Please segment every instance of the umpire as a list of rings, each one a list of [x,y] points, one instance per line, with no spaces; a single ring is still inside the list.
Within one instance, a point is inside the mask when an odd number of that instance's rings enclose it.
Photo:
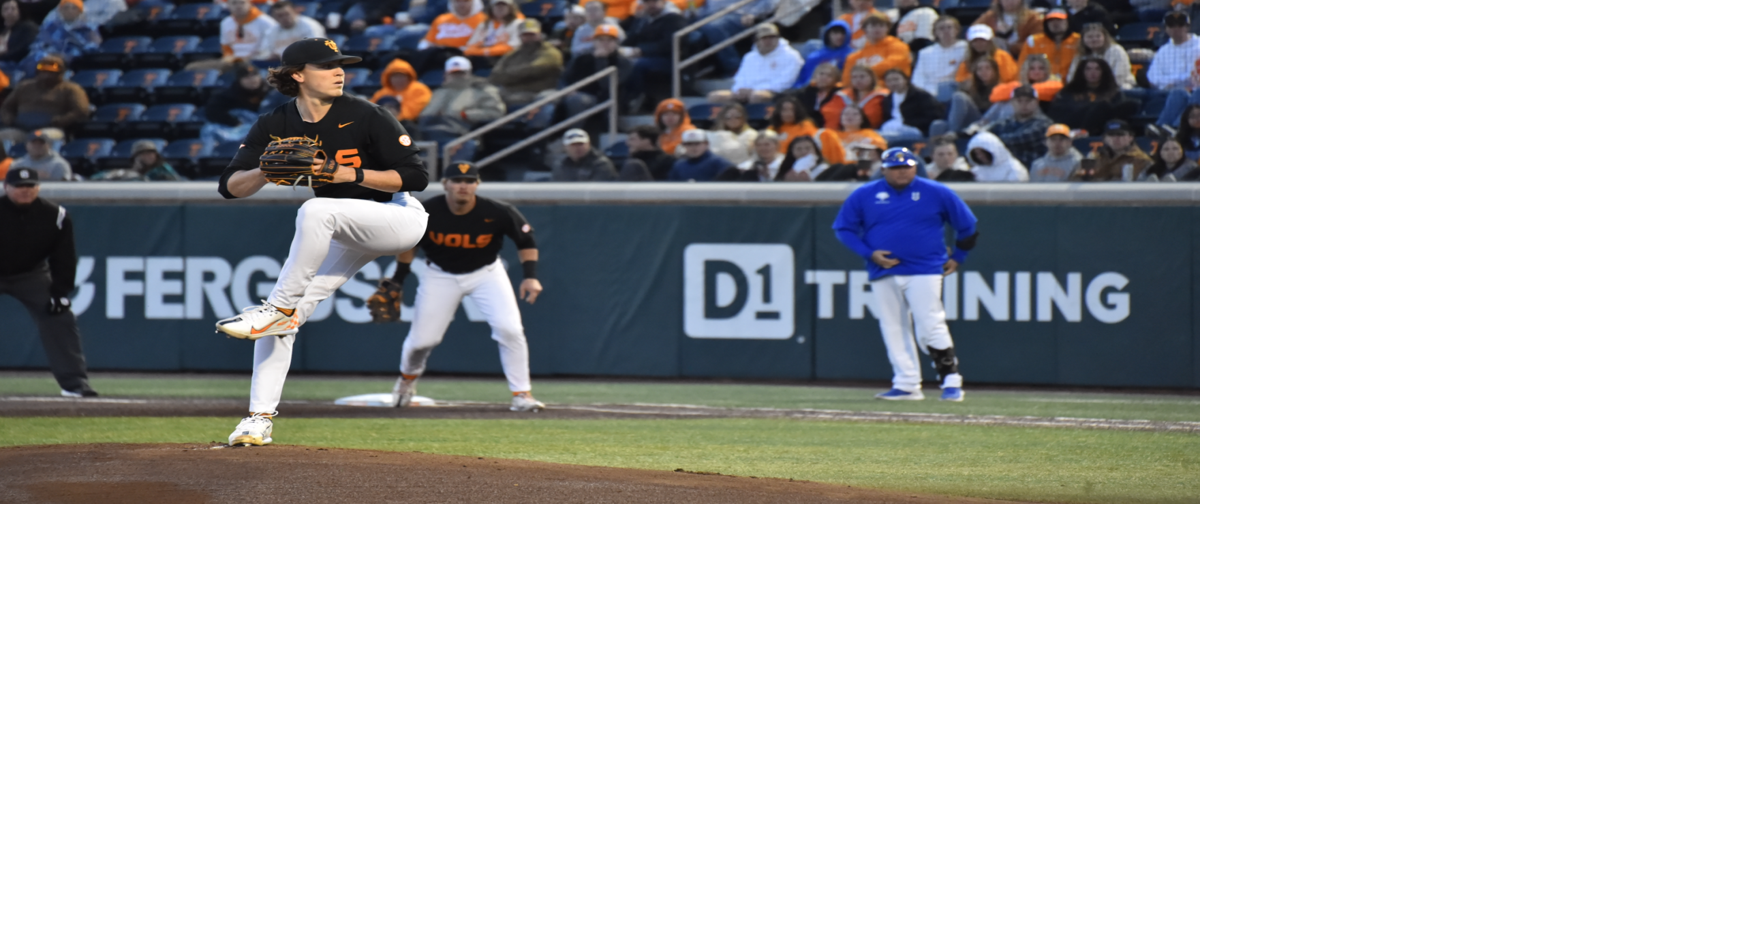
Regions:
[[[10,295],[22,303],[35,320],[51,370],[65,397],[95,397],[98,393],[89,386],[77,320],[71,309],[77,259],[71,220],[66,209],[39,197],[40,170],[16,166],[5,175],[5,200],[0,203],[0,295]]]

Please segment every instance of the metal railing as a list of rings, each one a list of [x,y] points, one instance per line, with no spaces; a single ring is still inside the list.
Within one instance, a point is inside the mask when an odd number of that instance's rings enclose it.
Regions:
[[[685,67],[704,59],[723,48],[739,41],[755,32],[759,26],[776,22],[777,14],[774,9],[769,18],[757,22],[743,30],[685,59],[680,59],[682,39],[707,24],[736,13],[757,0],[740,0],[729,7],[691,23],[685,28],[674,33],[672,37],[673,62],[672,75],[672,98],[682,98],[682,72]]]
[[[465,142],[474,140],[537,109],[559,100],[593,82],[609,77],[610,91],[606,100],[551,127],[543,132],[529,136],[508,147],[472,162],[479,166],[490,164],[609,108],[613,114],[613,130],[617,111],[618,88],[617,71],[616,66],[603,69],[566,87],[548,91],[529,104],[447,143],[442,150],[446,163],[450,165],[452,157]]]

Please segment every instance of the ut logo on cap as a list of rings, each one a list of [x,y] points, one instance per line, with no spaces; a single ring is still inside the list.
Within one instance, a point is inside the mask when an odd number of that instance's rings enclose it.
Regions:
[[[338,47],[335,42],[329,39],[324,39],[324,45],[326,46],[333,52],[340,53]]]
[[[684,331],[687,337],[698,339],[746,339],[779,340],[794,337],[794,251],[787,244],[691,244],[684,250]]]

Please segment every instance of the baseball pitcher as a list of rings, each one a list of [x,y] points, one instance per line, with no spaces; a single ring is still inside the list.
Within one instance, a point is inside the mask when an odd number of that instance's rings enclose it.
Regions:
[[[410,193],[427,188],[427,171],[405,130],[385,109],[344,91],[344,66],[362,59],[342,54],[331,39],[309,38],[288,45],[269,77],[276,89],[295,99],[259,118],[219,180],[220,195],[229,200],[251,196],[268,184],[310,186],[315,196],[300,207],[291,248],[274,289],[265,304],[218,323],[217,332],[256,342],[248,415],[229,437],[229,446],[271,444],[272,423],[292,359],[296,332],[316,307],[374,258],[406,251],[419,241],[427,226],[427,212]]]

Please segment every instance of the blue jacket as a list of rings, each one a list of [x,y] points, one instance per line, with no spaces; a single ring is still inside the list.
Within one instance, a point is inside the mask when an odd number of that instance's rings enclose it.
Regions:
[[[973,236],[978,228],[974,214],[950,187],[918,176],[904,189],[894,189],[884,178],[866,183],[849,194],[832,227],[840,241],[867,262],[870,280],[890,275],[939,275],[950,254],[942,236],[944,222],[953,226],[956,240]],[[887,250],[900,264],[885,270],[868,259],[875,250]],[[951,254],[953,261],[964,264],[969,251],[956,247]]]
[[[666,179],[670,181],[713,181],[718,179],[722,173],[730,169],[732,165],[724,159],[711,153],[707,153],[694,160],[683,157],[681,149],[680,156],[675,161]]]
[[[841,21],[833,21],[821,30],[821,40],[827,46],[807,56],[804,60],[802,68],[794,85],[797,88],[807,86],[811,80],[814,71],[821,62],[830,61],[839,67],[841,83],[844,60],[851,53],[849,27]],[[844,32],[845,40],[843,45],[834,49],[829,46],[828,35],[833,28]]]

